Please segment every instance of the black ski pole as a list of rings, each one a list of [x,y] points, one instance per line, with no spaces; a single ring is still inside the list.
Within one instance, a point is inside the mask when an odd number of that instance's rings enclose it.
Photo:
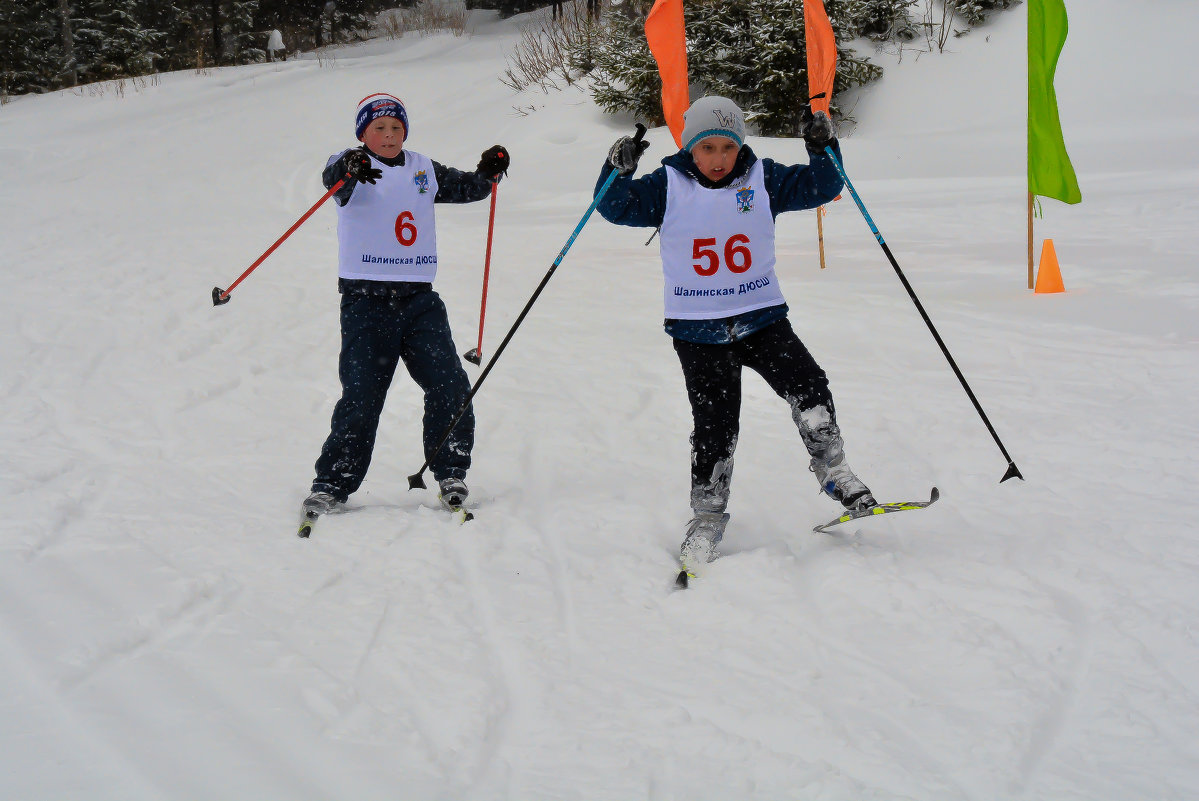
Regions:
[[[422,477],[431,461],[445,444],[453,430],[464,415],[482,384],[560,264],[619,172],[614,168],[539,284],[481,373],[451,423],[447,426],[435,448],[427,456],[419,470],[408,478],[410,489],[427,487]],[[637,132],[634,138],[634,142],[641,142],[646,132],[646,126],[637,123]]]
[[[1012,478],[1024,478],[1010,456],[976,397],[926,312],[852,184],[848,176],[831,147],[826,147],[825,152],[831,157],[836,168],[871,230],[884,252],[952,369],[1007,462],[1008,467],[1000,483]]]

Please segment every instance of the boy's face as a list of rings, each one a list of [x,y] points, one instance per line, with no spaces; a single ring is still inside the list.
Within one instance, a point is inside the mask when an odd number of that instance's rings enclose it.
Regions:
[[[388,116],[375,119],[367,127],[363,134],[362,141],[375,154],[388,158],[393,158],[399,155],[406,137],[406,132],[402,123],[398,118]]]
[[[694,161],[701,174],[708,179],[715,182],[727,176],[735,163],[740,147],[735,141],[727,137],[719,136],[711,136],[702,140],[692,148],[691,153]]]

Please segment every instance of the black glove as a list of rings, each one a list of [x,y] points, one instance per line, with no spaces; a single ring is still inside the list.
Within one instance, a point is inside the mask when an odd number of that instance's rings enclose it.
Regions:
[[[607,161],[623,175],[629,175],[635,172],[640,157],[650,145],[646,140],[635,141],[633,137],[625,136],[617,140],[610,149]]]
[[[835,130],[832,121],[826,112],[822,111],[812,112],[810,105],[803,107],[799,120],[799,131],[809,150],[820,152],[835,139]]]
[[[382,171],[372,166],[372,161],[367,153],[359,149],[355,149],[346,152],[341,158],[341,169],[356,181],[374,184],[376,180],[382,177]]]
[[[506,148],[499,145],[495,145],[482,153],[476,172],[494,181],[498,181],[500,177],[506,174],[510,164],[510,157]]]

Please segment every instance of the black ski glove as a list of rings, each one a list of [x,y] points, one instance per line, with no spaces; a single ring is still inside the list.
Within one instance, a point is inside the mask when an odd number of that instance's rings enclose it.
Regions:
[[[346,152],[340,159],[341,169],[356,181],[372,184],[382,177],[382,171],[372,166],[372,162],[368,154],[358,148]]]
[[[625,136],[617,140],[610,149],[607,161],[623,175],[630,175],[635,172],[641,155],[649,148],[649,142],[642,140],[637,142],[633,137]]]
[[[506,174],[510,164],[510,157],[506,148],[499,145],[495,145],[483,152],[476,169],[477,173],[484,176],[493,181],[497,181]]]
[[[820,152],[835,139],[835,130],[832,121],[826,112],[822,111],[812,112],[810,105],[803,107],[799,120],[799,131],[801,136],[805,141],[807,148],[815,152]]]

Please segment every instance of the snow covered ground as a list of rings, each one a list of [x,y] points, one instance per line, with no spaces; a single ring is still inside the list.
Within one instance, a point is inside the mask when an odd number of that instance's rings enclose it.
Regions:
[[[0,487],[0,798],[71,799],[1191,799],[1199,797],[1199,504],[1192,489],[1197,468],[1199,127],[1195,3],[1147,3],[1135,18],[1117,0],[1076,1],[1057,83],[1066,135],[1085,197],[1075,208],[1048,201],[1037,235],[1055,238],[1068,293],[1036,296],[1025,289],[1023,10],[1006,13],[937,56],[909,53],[855,103],[856,130],[843,141],[848,172],[1028,481],[997,484],[1006,465],[848,198],[826,219],[829,269],[817,269],[812,214],[779,218],[780,273],[797,329],[830,375],[853,465],[882,499],[918,497],[936,484],[944,499],[928,511],[867,520],[832,537],[809,533],[837,510],[817,492],[783,402],[749,374],[725,555],[694,590],[670,592],[673,561],[686,517],[689,415],[678,366],[660,324],[660,275],[647,232],[591,221],[482,389],[472,486],[478,519],[459,529],[405,478],[420,466],[419,394],[405,378],[393,386],[371,472],[350,513],[327,518],[309,542],[294,537],[294,520],[338,394],[334,210],[322,209],[217,310],[208,293],[229,283],[322,193],[318,175],[327,154],[352,144],[353,106],[370,91],[397,91],[411,109],[411,148],[466,169],[494,142],[511,148],[514,166],[500,190],[484,355],[495,348],[583,212],[608,144],[634,121],[604,116],[580,90],[513,95],[497,81],[519,23],[475,13],[471,37],[433,36],[344,48],[323,65],[315,59],[165,76],[155,85],[22,98],[0,109],[0,246],[8,285],[0,297]],[[475,344],[487,204],[439,208],[443,292],[461,351]],[[759,154],[801,160],[798,141],[751,139]],[[646,166],[672,150],[668,133],[655,129]]]

